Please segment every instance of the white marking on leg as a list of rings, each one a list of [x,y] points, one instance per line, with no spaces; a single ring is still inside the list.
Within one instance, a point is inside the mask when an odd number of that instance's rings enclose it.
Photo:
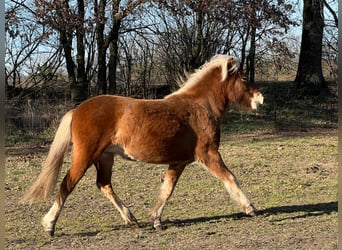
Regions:
[[[124,204],[120,199],[114,192],[111,187],[112,186],[107,185],[105,186],[101,186],[101,190],[102,192],[111,202],[120,213],[121,216],[124,220],[126,224],[131,225],[139,226],[139,225],[136,219],[130,211]]]
[[[225,186],[230,196],[235,202],[239,203],[242,208],[247,215],[255,216],[257,210],[256,209],[244,193],[239,186],[237,182],[236,181],[236,185],[233,186],[228,183],[225,183]]]
[[[153,223],[154,228],[159,230],[164,228],[162,225],[161,221],[161,217],[163,213],[164,208],[168,200],[171,196],[176,184],[180,174],[176,177],[177,179],[172,178],[168,177],[168,179],[166,174],[165,178],[160,188],[159,195],[157,199],[156,205],[154,207],[151,211],[150,215],[150,219]]]
[[[239,185],[238,181],[234,176],[232,172],[231,174],[233,177],[232,181],[229,181],[221,179],[223,181],[224,185],[230,196],[236,203],[240,205],[246,214],[251,215],[255,215],[256,210],[247,197],[241,189]],[[203,166],[207,170],[209,170],[204,163],[198,159],[197,158],[197,162]],[[214,176],[220,179],[214,172],[211,172]]]
[[[41,222],[43,226],[45,231],[47,232],[52,236],[54,232],[55,228],[55,225],[62,208],[62,206],[56,201],[55,201],[50,209],[47,214],[43,217],[42,222]]]
[[[242,205],[241,206],[245,207],[249,206],[250,202],[246,196],[243,192],[239,187],[237,183],[236,182],[236,186],[234,185],[233,187],[231,184],[227,183],[225,183],[225,186],[231,198],[238,203]]]

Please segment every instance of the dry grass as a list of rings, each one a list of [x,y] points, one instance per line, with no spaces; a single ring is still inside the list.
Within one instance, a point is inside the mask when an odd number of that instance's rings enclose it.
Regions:
[[[46,154],[47,147],[41,147],[36,144],[18,144],[7,147],[6,172],[6,249],[97,249],[106,247],[112,249],[215,249],[219,248],[234,249],[286,249],[289,245],[293,249],[337,249],[337,137],[336,130],[320,130],[322,131],[299,133],[251,133],[247,136],[242,134],[235,134],[226,135],[222,143],[221,152],[226,163],[239,179],[242,187],[249,195],[259,210],[259,216],[252,218],[244,217],[237,207],[231,202],[221,183],[215,179],[206,171],[196,164],[190,165],[183,174],[172,198],[168,204],[163,218],[169,229],[162,231],[151,230],[147,215],[154,202],[165,166],[144,164],[135,162],[127,162],[118,158],[115,164],[113,182],[118,194],[132,210],[142,225],[141,229],[132,229],[125,226],[117,211],[100,193],[95,186],[95,170],[91,168],[68,199],[57,226],[55,238],[49,238],[45,235],[39,222],[51,204],[35,204],[31,206],[19,204],[19,199],[40,171],[40,165]],[[65,165],[70,164],[70,158],[66,158]]]
[[[253,218],[245,217],[230,200],[222,184],[201,167],[195,164],[188,166],[184,172],[171,199],[166,208],[163,219],[168,228],[163,231],[153,231],[148,220],[148,211],[154,204],[165,166],[123,161],[119,157],[115,162],[113,181],[114,188],[123,201],[130,207],[142,226],[139,230],[126,227],[113,205],[100,194],[95,185],[95,170],[91,168],[68,199],[57,224],[55,238],[50,238],[45,235],[39,221],[53,203],[35,204],[31,206],[18,203],[21,197],[39,173],[53,134],[48,132],[19,131],[14,129],[7,132],[5,193],[6,199],[5,209],[6,249],[218,249],[310,249],[337,249],[337,98],[324,103],[317,103],[312,100],[292,100],[287,94],[287,85],[274,83],[263,86],[266,103],[260,113],[237,112],[234,108],[229,111],[223,125],[222,141],[220,151],[229,168],[236,174],[244,190],[259,210],[259,215]],[[71,160],[67,156],[61,179],[64,175]]]

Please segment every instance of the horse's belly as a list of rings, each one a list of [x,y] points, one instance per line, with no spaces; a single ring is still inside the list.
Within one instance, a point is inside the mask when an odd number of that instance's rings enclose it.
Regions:
[[[190,112],[185,111],[176,111],[168,107],[160,106],[158,109],[153,106],[149,106],[142,109],[138,109],[126,111],[122,118],[120,119],[120,123],[112,138],[112,144],[121,146],[126,155],[137,160],[150,163],[167,164],[188,161],[192,161],[194,157],[194,151],[197,141],[197,135],[189,123]]]
[[[148,163],[163,164],[169,164],[183,162],[189,162],[193,161],[194,157],[194,145],[188,141],[181,142],[178,143],[174,141],[160,141],[156,140],[152,143],[147,142],[141,143],[137,142],[129,144],[125,146],[115,145],[110,146],[105,150],[108,152],[113,152],[113,153],[121,156],[125,159],[134,160],[140,161]]]
[[[111,145],[106,148],[104,152],[108,152],[113,153],[116,155],[119,155],[125,159],[130,160],[138,160],[136,159],[127,152],[126,151],[122,146],[118,145],[111,144]]]
[[[150,163],[164,164],[168,164],[182,162],[186,162],[193,161],[194,156],[192,148],[185,148],[184,146],[180,145],[176,147],[170,147],[162,145],[159,145],[159,147],[143,147],[139,149],[133,149],[128,153],[138,160]]]

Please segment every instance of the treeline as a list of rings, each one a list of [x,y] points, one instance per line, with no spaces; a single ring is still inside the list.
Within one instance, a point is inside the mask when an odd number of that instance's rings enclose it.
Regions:
[[[34,87],[40,90],[49,87],[56,90],[67,89],[69,97],[74,104],[94,95],[109,93],[143,97],[155,97],[173,89],[182,72],[196,69],[212,56],[218,53],[236,55],[240,60],[240,66],[247,74],[250,80],[254,81],[257,68],[260,75],[268,75],[273,81],[282,74],[286,75],[290,71],[295,72],[297,68],[300,43],[296,37],[287,35],[292,29],[301,25],[302,14],[298,14],[298,7],[296,1],[238,0],[225,1],[217,0],[179,0],[175,1],[151,0],[51,0],[20,1],[8,0],[6,4],[6,89],[18,91],[18,87]],[[327,13],[324,19],[326,32],[328,39],[324,39],[321,53],[330,72],[335,75],[337,62],[337,20],[333,14],[334,1],[330,2],[324,1]],[[323,0],[314,0],[321,3],[314,8],[323,7]]]

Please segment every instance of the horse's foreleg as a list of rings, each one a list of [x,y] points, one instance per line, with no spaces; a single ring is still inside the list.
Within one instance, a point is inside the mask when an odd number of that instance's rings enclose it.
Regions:
[[[152,221],[154,229],[163,229],[161,222],[161,218],[163,211],[164,208],[167,201],[170,197],[175,187],[178,180],[184,169],[186,165],[184,164],[180,164],[182,165],[170,165],[166,173],[165,174],[164,180],[161,186],[159,195],[156,204],[152,210],[151,211],[150,216],[150,220]]]
[[[115,207],[120,213],[126,224],[134,226],[139,228],[139,225],[136,219],[130,211],[115,193],[112,188],[111,181],[112,172],[112,168],[114,156],[112,153],[103,153],[99,161],[95,164],[97,171],[97,180],[96,182],[98,187],[105,196],[113,203]]]
[[[61,183],[59,192],[54,203],[46,215],[43,217],[42,222],[45,231],[51,236],[53,236],[55,231],[55,226],[66,199],[72,191],[78,182],[83,176],[88,168],[90,162],[86,159],[82,159],[74,155],[73,164]]]
[[[215,151],[216,152],[210,152],[206,160],[200,162],[204,164],[207,169],[217,178],[223,182],[226,188],[232,199],[238,203],[241,207],[244,212],[248,215],[254,216],[256,212],[255,208],[241,189],[236,178],[232,172],[227,168],[223,161],[219,152]]]

